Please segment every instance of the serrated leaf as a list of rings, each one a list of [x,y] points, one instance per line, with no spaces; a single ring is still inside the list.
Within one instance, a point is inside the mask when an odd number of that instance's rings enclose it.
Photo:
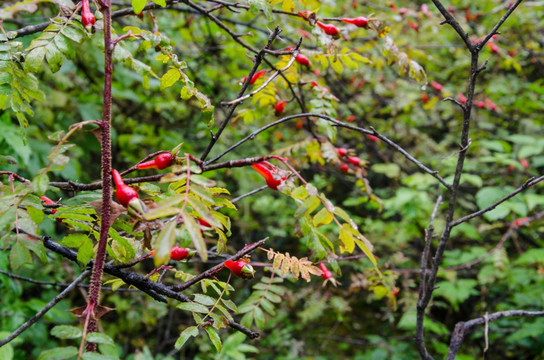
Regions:
[[[94,255],[93,244],[90,238],[86,237],[83,242],[78,251],[77,258],[78,262],[79,262],[85,265],[89,262],[92,256]]]
[[[322,208],[313,218],[313,225],[317,227],[321,226],[322,225],[326,225],[332,222],[333,220],[333,216],[326,208]]]
[[[47,175],[43,174],[42,174],[35,177],[32,182],[32,190],[38,195],[44,195],[49,185],[49,179]]]
[[[163,90],[172,86],[180,79],[181,75],[180,71],[176,68],[172,68],[163,75],[160,80],[160,90],[163,91]]]
[[[26,57],[25,62],[25,69],[30,72],[38,72],[40,69],[45,56],[45,51],[46,53],[45,47],[38,47],[29,52]]]
[[[51,331],[51,335],[61,339],[71,339],[80,338],[82,335],[82,330],[79,328],[73,326],[65,325],[56,325]]]
[[[25,264],[32,263],[32,257],[28,249],[24,245],[21,241],[17,241],[13,246],[9,254],[10,265],[13,271],[17,271]]]
[[[66,347],[59,347],[43,351],[38,358],[38,360],[62,360],[69,359],[77,355],[78,351],[77,347],[71,346]]]
[[[215,304],[216,300],[209,296],[201,294],[194,294],[194,301],[198,303],[203,305],[212,306]]]
[[[294,216],[296,218],[300,218],[310,214],[311,213],[318,207],[321,203],[320,199],[316,196],[312,196],[308,198],[296,209]]]
[[[355,240],[351,233],[349,224],[343,224],[341,229],[340,227],[340,231],[339,238],[341,240],[343,245],[343,249],[349,253],[352,253],[354,249],[355,245]]]
[[[187,311],[200,313],[207,314],[209,311],[208,307],[204,306],[204,305],[193,302],[189,303],[182,303],[176,306],[178,307],[176,308]]]
[[[26,206],[26,210],[33,222],[34,221],[38,225],[42,223],[44,218],[44,214],[43,211],[32,206]]]
[[[218,352],[220,352],[222,348],[222,345],[221,340],[216,329],[210,326],[206,326],[205,329],[210,339]]]
[[[50,69],[53,73],[57,72],[60,68],[63,60],[62,55],[60,51],[57,47],[54,42],[50,42],[45,48],[46,51],[45,56],[47,60]]]
[[[113,340],[108,335],[101,333],[95,332],[91,332],[86,335],[86,341],[94,343],[104,344],[113,345],[115,344]]]
[[[202,233],[200,228],[196,222],[193,217],[185,212],[183,212],[182,216],[184,220],[184,224],[192,240],[193,244],[199,255],[204,262],[208,260],[207,248],[203,238]]]
[[[174,346],[178,351],[183,345],[184,345],[186,341],[192,337],[194,337],[198,336],[198,329],[196,326],[192,326],[187,328],[180,334]]]
[[[155,268],[165,264],[169,261],[171,248],[174,246],[176,238],[175,230],[177,225],[176,221],[171,221],[163,228],[153,243],[153,248],[155,251],[154,260]]]
[[[70,234],[63,238],[61,242],[61,244],[65,246],[74,248],[76,247],[80,247],[87,238],[88,240],[88,236],[84,234],[78,233],[73,233],[75,234]]]

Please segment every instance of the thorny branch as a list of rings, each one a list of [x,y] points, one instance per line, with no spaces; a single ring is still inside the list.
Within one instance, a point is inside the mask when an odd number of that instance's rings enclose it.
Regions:
[[[451,231],[454,225],[453,218],[457,203],[457,199],[459,192],[460,179],[463,172],[463,168],[470,140],[469,136],[471,117],[471,113],[477,76],[485,67],[485,63],[479,67],[479,56],[480,46],[472,44],[467,34],[451,14],[445,9],[440,0],[432,0],[433,2],[445,19],[444,22],[449,24],[459,35],[465,43],[471,55],[471,62],[466,104],[462,109],[463,116],[460,147],[453,181],[447,198],[448,206],[446,213],[446,224],[440,237],[438,245],[432,260],[432,264],[428,279],[426,283],[420,284],[420,291],[417,304],[416,330],[415,341],[422,360],[432,360],[433,358],[428,352],[425,345],[424,324],[425,312],[432,298],[437,278],[438,271],[442,263],[444,253],[450,238]],[[509,10],[486,37],[488,39],[495,34],[500,26],[508,17],[513,12]],[[425,279],[427,273],[426,260],[428,259],[422,258],[421,273],[421,279]],[[518,0],[516,6],[522,1]]]

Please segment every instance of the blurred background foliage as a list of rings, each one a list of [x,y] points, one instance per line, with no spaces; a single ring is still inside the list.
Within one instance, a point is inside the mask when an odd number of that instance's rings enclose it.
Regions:
[[[283,295],[272,314],[266,313],[260,340],[248,340],[240,332],[221,331],[224,347],[218,354],[205,335],[193,339],[178,352],[172,349],[179,333],[192,322],[188,314],[138,293],[104,291],[102,303],[117,309],[100,323],[117,345],[104,348],[103,353],[127,359],[241,359],[350,358],[359,360],[413,359],[418,357],[413,341],[419,265],[424,235],[435,200],[445,189],[397,152],[384,144],[345,129],[319,128],[336,146],[350,149],[369,164],[362,177],[340,171],[338,161],[321,161],[310,133],[293,120],[265,132],[230,153],[225,160],[270,154],[288,155],[296,168],[332,201],[347,210],[373,245],[381,267],[398,285],[397,308],[372,290],[373,266],[364,258],[338,261],[340,287],[322,286],[318,276],[310,284],[289,279],[282,283]],[[337,23],[344,31],[335,44],[371,60],[335,69],[319,61],[327,46],[317,32],[304,39],[301,48],[313,63],[311,71],[297,64],[291,70],[299,83],[294,85],[309,110],[330,107],[328,114],[366,128],[372,126],[451,182],[460,141],[461,113],[455,103],[441,100],[467,91],[470,56],[456,33],[446,25],[430,1],[331,1],[294,2],[295,11],[316,10],[318,17],[373,16],[386,25],[398,49],[424,67],[428,80],[444,85],[441,91],[400,73],[397,64],[388,65],[382,51],[387,42],[371,31]],[[456,218],[487,206],[544,170],[543,116],[544,112],[544,8],[539,1],[526,1],[502,27],[499,36],[481,54],[489,63],[478,79],[475,99],[485,104],[474,109],[469,148]],[[543,187],[537,185],[485,215],[455,228],[426,323],[427,344],[435,354],[444,354],[455,323],[496,311],[512,309],[542,310],[544,297],[542,221],[518,226],[501,248],[472,267],[455,269],[483,256],[497,245],[513,221],[544,211]],[[129,63],[115,63],[113,90],[113,168],[126,169],[150,153],[170,149],[183,141],[182,151],[200,156],[211,137],[198,100],[180,100],[180,83],[161,91],[159,79],[169,68],[155,59],[159,54],[138,40],[121,43],[137,60],[151,68],[144,78]],[[47,154],[56,144],[54,134],[79,121],[101,118],[103,66],[102,35],[99,31],[75,46],[75,56],[54,73],[45,68],[36,75],[46,100],[33,102],[34,116],[29,117],[25,144],[15,114],[8,110],[0,114],[0,167],[30,179],[49,162]],[[116,18],[113,25],[118,35],[126,25],[151,30],[155,27],[171,41],[173,51],[187,66],[185,73],[215,106],[215,121],[223,120],[226,110],[219,102],[235,99],[242,79],[251,69],[253,57],[214,23],[180,3],[172,10],[154,10],[155,25],[150,16]],[[238,202],[238,212],[231,212],[234,233],[227,243],[232,251],[246,244],[270,235],[267,246],[302,257],[313,253],[297,236],[294,202],[277,192],[266,190]],[[263,48],[270,30],[278,24],[284,32],[274,46],[275,50],[294,45],[303,30],[312,33],[312,27],[300,18],[268,12],[271,5],[263,0],[247,1],[253,11],[232,12],[225,8],[214,13],[239,34],[252,33],[240,38],[255,48]],[[507,318],[490,324],[488,358],[544,358],[543,319]],[[58,293],[59,287],[31,284],[0,275],[0,331],[6,336]],[[277,119],[273,108],[277,99],[291,100],[290,91],[279,82],[266,94],[244,102],[212,152],[212,156],[262,126]],[[83,289],[62,302],[12,344],[15,358],[38,358],[42,350],[69,343],[48,334],[53,325],[76,323],[66,310],[83,304]],[[50,181],[92,182],[100,177],[100,145],[90,132],[80,131],[70,137],[69,160],[62,170],[49,172]],[[475,40],[485,35],[505,12],[508,2],[495,0],[463,1],[444,2]],[[78,267],[48,252],[45,264],[36,258],[17,273],[41,281],[67,283],[80,271]],[[237,197],[263,185],[262,179],[248,167],[205,173]],[[42,2],[34,15],[19,11],[3,25],[7,32],[57,15],[56,4]],[[482,355],[484,332],[479,328],[466,339],[458,359],[473,359]],[[238,305],[248,298],[254,281],[234,280],[232,298]],[[59,238],[64,229],[47,217],[40,227],[40,234]],[[66,202],[74,195],[48,187],[48,196]],[[338,100],[325,99],[311,80],[328,89]],[[9,270],[8,251],[0,252],[0,269]],[[302,112],[294,100],[287,104],[284,115]],[[435,225],[438,233],[444,225],[441,207]],[[196,274],[201,265],[175,265]],[[252,261],[267,262],[265,253],[257,252]],[[18,38],[26,47],[37,34]],[[258,266],[259,277],[270,277],[270,271]],[[213,6],[213,2],[197,1],[202,6]],[[115,9],[131,6],[115,2]],[[277,3],[271,7],[279,10],[285,2]],[[267,55],[276,65],[281,59]]]

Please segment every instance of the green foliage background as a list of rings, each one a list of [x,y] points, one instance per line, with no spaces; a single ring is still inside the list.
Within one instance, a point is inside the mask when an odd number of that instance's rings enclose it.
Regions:
[[[115,340],[115,345],[101,345],[102,354],[127,359],[171,358],[204,359],[292,359],[296,358],[413,359],[418,357],[413,341],[419,265],[424,235],[436,199],[445,189],[396,151],[354,132],[319,124],[318,131],[337,147],[347,147],[368,163],[363,179],[338,171],[338,160],[327,158],[326,147],[316,149],[309,133],[291,121],[265,132],[228,154],[228,160],[270,154],[288,155],[295,167],[334,203],[346,209],[372,244],[382,270],[399,288],[396,307],[372,287],[375,274],[367,258],[339,261],[334,267],[340,287],[322,286],[320,276],[307,283],[288,278],[277,286],[281,300],[256,320],[262,338],[253,341],[230,329],[219,331],[224,347],[218,354],[206,334],[190,339],[178,353],[173,348],[179,334],[194,323],[189,313],[157,302],[140,293],[104,291],[102,303],[117,309],[102,320],[103,331]],[[302,48],[320,75],[296,65],[291,69],[300,82],[318,81],[340,100],[332,100],[307,83],[296,87],[310,109],[344,120],[355,114],[357,126],[374,127],[451,182],[460,141],[461,113],[453,102],[439,100],[466,92],[470,56],[457,35],[429,2],[430,16],[418,11],[423,2],[400,1],[384,3],[332,1],[321,2],[294,2],[295,11],[319,9],[318,17],[372,15],[391,28],[389,35],[399,49],[424,68],[428,80],[444,84],[441,93],[403,73],[399,60],[389,66],[383,53],[386,41],[368,30],[347,26],[337,46],[368,58],[371,62],[345,60],[343,67],[323,66],[321,57],[328,51],[317,35],[303,41]],[[486,48],[481,58],[490,60],[477,82],[476,100],[492,99],[499,109],[475,108],[456,219],[489,205],[544,170],[543,104],[544,88],[543,58],[544,8],[527,1],[506,21],[494,43],[500,48],[497,54]],[[445,354],[455,323],[506,309],[542,310],[544,297],[542,221],[518,227],[503,246],[474,267],[452,270],[480,257],[495,247],[514,220],[544,211],[542,185],[535,186],[483,216],[455,228],[426,323],[427,344],[435,354]],[[49,164],[48,152],[57,145],[58,133],[76,122],[102,118],[103,55],[102,32],[87,34],[83,37],[54,69],[50,61],[28,80],[42,91],[29,94],[33,111],[10,107],[7,70],[0,73],[0,167],[32,180],[40,194],[38,172]],[[153,151],[170,150],[183,141],[182,152],[199,156],[209,143],[209,114],[200,101],[180,99],[181,82],[162,90],[160,78],[170,68],[156,59],[159,53],[139,39],[120,43],[127,53],[117,55],[113,87],[113,168],[126,169]],[[240,80],[250,72],[252,56],[210,20],[180,3],[177,10],[154,10],[157,25],[163,40],[186,66],[183,72],[214,105],[216,122],[223,119],[227,110],[219,103],[237,98]],[[266,190],[238,202],[238,212],[228,212],[234,226],[227,245],[231,253],[252,242],[270,235],[267,247],[299,257],[315,257],[316,247],[297,238],[296,204],[276,191]],[[0,206],[1,244],[0,269],[42,281],[63,283],[70,282],[82,269],[52,253],[20,250],[7,230],[13,221],[11,186],[4,175]],[[269,12],[291,2],[247,1],[252,10],[234,13],[225,8],[216,12],[237,33],[253,32],[240,38],[255,48],[263,48],[270,29],[279,24],[283,31],[275,49],[292,46],[299,36],[299,28],[312,33],[312,26],[298,18]],[[543,319],[506,318],[490,324],[488,358],[544,358]],[[59,287],[26,283],[0,274],[0,334],[7,335],[59,293]],[[0,355],[13,350],[15,358],[38,358],[45,349],[76,344],[49,334],[54,325],[78,325],[68,309],[83,305],[84,290],[74,293],[11,344],[0,349]],[[100,146],[91,132],[77,131],[69,140],[70,147],[62,148],[66,161],[47,174],[50,181],[94,182],[100,176]],[[291,99],[288,90],[280,85],[243,103],[213,151],[213,156],[256,129],[277,119],[272,108],[277,99]],[[456,17],[475,39],[484,36],[505,12],[505,1],[472,1],[448,1]],[[251,168],[235,168],[205,173],[236,197],[264,184]],[[47,196],[69,206],[100,198],[98,192],[64,193],[46,184]],[[260,277],[270,277],[270,271],[258,266],[259,276],[255,281],[233,280],[232,300],[239,306],[249,297]],[[37,13],[16,12],[13,18],[29,24],[57,15],[59,2],[41,2]],[[480,327],[466,339],[458,359],[472,359],[481,356],[485,337]],[[152,31],[151,16],[118,18],[113,27],[119,35],[127,25]],[[59,240],[66,235],[64,227],[46,215],[36,231]],[[27,261],[17,269],[10,268],[9,257],[16,249]],[[202,264],[172,264],[185,272],[198,274]],[[24,50],[38,34],[17,38]],[[435,224],[438,234],[444,225],[441,206]],[[294,101],[287,105],[285,115],[300,112]],[[252,261],[268,262],[265,252],[256,252]],[[17,29],[17,23],[4,22],[6,32]],[[151,271],[153,264],[143,263],[141,274]],[[476,20],[466,21],[465,14],[480,14]],[[419,24],[417,32],[409,22]]]

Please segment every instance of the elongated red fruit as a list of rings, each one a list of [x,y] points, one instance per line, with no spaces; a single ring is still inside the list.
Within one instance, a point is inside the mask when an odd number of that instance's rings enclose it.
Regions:
[[[57,204],[49,198],[45,196],[41,196],[40,199],[42,200],[43,204],[49,205],[53,205]],[[57,223],[58,222],[61,222],[65,219],[63,218],[56,218]],[[51,213],[53,214],[57,213],[57,210],[55,209],[51,209]]]
[[[435,81],[431,81],[430,84],[430,86],[434,88],[436,91],[440,92],[442,91],[443,87],[442,85]]]
[[[326,280],[333,279],[334,277],[331,271],[327,269],[326,265],[324,263],[320,263],[320,269],[322,270],[323,274],[321,275],[324,280]]]
[[[137,191],[129,186],[125,184],[121,176],[117,170],[113,169],[112,172],[114,181],[116,188],[115,195],[120,204],[130,209],[133,209],[142,214],[145,210],[143,204],[139,199]]]
[[[459,93],[457,95],[459,99],[460,102],[464,105],[466,104],[467,100],[467,98],[463,95],[465,94]]]
[[[310,60],[304,55],[300,54],[298,54],[295,59],[296,61],[302,65],[308,66],[309,68],[310,64]]]
[[[348,153],[348,149],[344,148],[338,148],[336,149],[338,156],[343,157],[341,156],[346,156]]]
[[[172,260],[179,261],[185,259],[189,256],[189,250],[186,248],[175,246],[171,249],[170,257]]]
[[[167,168],[171,166],[173,162],[173,155],[169,152],[165,153],[163,153],[158,155],[155,159],[142,163],[135,165],[139,169],[148,169],[152,168],[161,170]]]
[[[82,24],[86,27],[93,25],[96,21],[96,19],[90,9],[89,0],[83,0],[82,3],[82,10],[81,14]]]
[[[276,116],[277,116],[283,113],[285,109],[285,104],[286,106],[287,101],[283,100],[279,100],[275,105],[275,112]]]
[[[347,23],[355,25],[355,26],[363,28],[368,29],[368,20],[366,17],[362,16],[354,18],[342,18],[342,21]]]
[[[317,21],[316,24],[322,29],[323,29],[326,34],[331,36],[335,37],[339,35],[339,31],[337,27],[332,24],[326,24],[319,21]]]
[[[353,156],[348,158],[348,162],[349,162],[355,166],[359,166],[360,165],[362,161],[359,157]]]
[[[251,265],[243,260],[234,261],[228,260],[223,264],[236,276],[243,279],[251,279],[254,277],[255,271]]]
[[[264,178],[269,188],[277,190],[279,185],[280,185],[286,180],[286,176],[280,176],[278,168],[267,161],[264,161],[251,165],[251,167]]]
[[[267,72],[265,71],[267,70],[260,70],[254,74],[250,80],[249,84],[254,84],[256,81],[258,79]]]

